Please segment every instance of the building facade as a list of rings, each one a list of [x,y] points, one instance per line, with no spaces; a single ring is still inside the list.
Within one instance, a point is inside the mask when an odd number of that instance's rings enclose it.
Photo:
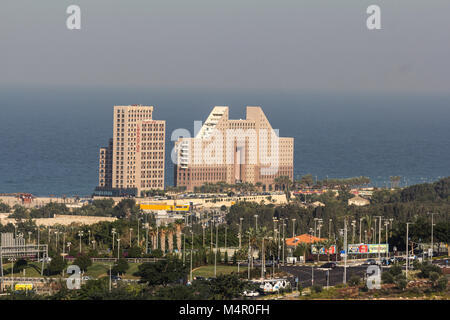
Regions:
[[[130,106],[114,106],[113,137],[109,142],[108,147],[100,148],[99,155],[99,183],[95,193],[97,195],[113,196],[130,195],[134,196],[141,195],[143,191],[155,189],[164,189],[165,147],[165,120],[153,120],[153,106],[132,105]]]
[[[229,184],[234,184],[244,182],[261,185],[262,190],[276,190],[275,178],[282,176],[286,176],[293,180],[294,138],[280,138],[270,124],[261,108],[257,106],[247,106],[246,111],[246,119],[234,120],[229,119],[229,109],[225,106],[216,106],[198,131],[194,138],[181,138],[176,141],[175,146],[176,161],[175,168],[175,186],[184,187],[189,191],[206,183],[225,182]]]

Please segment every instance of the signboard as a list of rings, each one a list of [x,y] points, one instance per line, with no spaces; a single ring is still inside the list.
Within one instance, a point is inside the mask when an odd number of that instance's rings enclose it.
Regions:
[[[388,252],[388,244],[349,244],[348,246],[348,250],[349,254],[355,254],[374,253],[384,253]]]
[[[311,246],[311,253],[314,254],[332,254],[336,253],[336,247],[337,246],[333,245],[328,248],[315,246]]]

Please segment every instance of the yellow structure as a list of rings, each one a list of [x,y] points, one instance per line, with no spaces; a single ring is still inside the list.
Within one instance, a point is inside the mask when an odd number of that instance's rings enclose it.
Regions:
[[[159,203],[161,204],[142,204],[140,205],[140,209],[150,211],[169,211],[182,212],[186,212],[190,210],[190,206],[188,205],[170,205],[163,203]]]
[[[33,289],[33,284],[29,283],[24,283],[20,284],[20,283],[15,285],[15,290],[17,291],[26,290],[24,291],[31,290]]]

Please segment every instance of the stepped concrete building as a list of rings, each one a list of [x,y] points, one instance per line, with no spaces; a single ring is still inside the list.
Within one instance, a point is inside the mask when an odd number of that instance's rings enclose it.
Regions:
[[[99,183],[94,194],[104,196],[141,195],[142,191],[154,189],[164,189],[165,147],[165,120],[153,120],[153,106],[133,105],[129,106],[114,106],[113,137],[109,142],[108,147],[100,148],[99,159]]]
[[[229,110],[227,106],[216,106],[193,138],[179,138],[175,144],[175,186],[184,187],[189,191],[206,183],[225,182],[229,184],[244,182],[255,184],[260,183],[263,191],[276,190],[275,179],[281,176],[286,176],[293,180],[293,160],[294,138],[280,138],[270,124],[261,108],[257,106],[247,106],[246,111],[246,119],[234,120],[229,119]]]

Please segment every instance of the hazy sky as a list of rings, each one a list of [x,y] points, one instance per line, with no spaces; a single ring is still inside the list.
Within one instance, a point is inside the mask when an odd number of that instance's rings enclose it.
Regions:
[[[339,92],[399,92],[450,93],[450,0],[444,0],[238,0],[40,0],[2,0],[0,4],[0,87],[61,86],[177,88],[248,89]],[[382,9],[382,31],[369,31],[366,27],[366,7],[377,3]],[[71,4],[80,5],[82,12],[82,29],[71,31],[66,28],[66,7]]]

